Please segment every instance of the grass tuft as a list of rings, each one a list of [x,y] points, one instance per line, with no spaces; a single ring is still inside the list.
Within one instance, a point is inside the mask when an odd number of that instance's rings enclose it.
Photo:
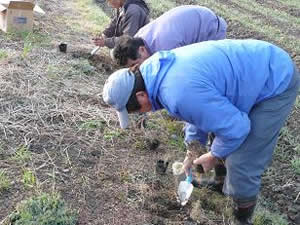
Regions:
[[[254,225],[288,225],[288,222],[281,216],[277,214],[273,213],[270,212],[264,209],[265,210],[256,210],[256,213],[254,219]]]
[[[102,120],[87,120],[89,121],[84,121],[80,124],[79,128],[83,130],[91,130],[98,129],[103,130],[105,128],[106,124],[106,122]]]
[[[26,169],[23,172],[23,182],[26,187],[30,187],[31,188],[35,186],[37,181],[36,182],[36,177],[33,171]]]
[[[73,225],[77,224],[77,214],[66,207],[65,203],[60,198],[59,194],[42,194],[39,196],[33,197],[27,200],[23,201],[18,205],[15,213],[11,214],[10,219],[12,225],[30,225],[34,224],[43,225]]]
[[[31,159],[31,153],[25,145],[21,145],[17,150],[15,153],[16,154],[12,157],[14,161],[15,160],[21,162],[25,162]]]
[[[27,32],[22,32],[24,33],[20,33],[21,36],[24,41],[23,51],[21,56],[23,57],[21,58],[26,58],[33,48],[36,47],[42,46],[46,43],[48,39],[46,35],[37,33]]]
[[[0,49],[0,60],[2,60],[8,58],[8,54],[4,49]]]
[[[72,65],[74,69],[74,71],[75,71],[80,74],[91,75],[95,74],[96,70],[95,67],[90,64],[88,60],[77,60],[79,61],[74,61],[73,65]]]
[[[295,155],[294,159],[291,160],[292,167],[296,174],[300,175],[300,157],[296,157]]]
[[[113,141],[113,139],[118,138],[125,138],[123,137],[127,134],[125,132],[120,129],[113,130],[107,129],[104,131],[104,135],[103,137],[105,140],[109,140]]]
[[[0,170],[0,193],[8,189],[9,189],[10,185],[10,182],[8,177],[7,176],[5,171],[4,170]]]

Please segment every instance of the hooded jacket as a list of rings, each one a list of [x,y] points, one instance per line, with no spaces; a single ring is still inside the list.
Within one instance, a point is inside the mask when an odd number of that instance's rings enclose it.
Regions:
[[[251,123],[248,116],[253,106],[265,100],[273,97],[285,91],[289,84],[294,71],[293,62],[287,53],[280,48],[264,41],[252,40],[221,40],[203,42],[194,44],[168,51],[157,52],[143,63],[140,68],[152,106],[153,111],[165,108],[171,115],[196,126],[205,136],[209,132],[213,132],[216,136],[211,147],[212,154],[217,157],[224,158],[239,147],[248,135],[251,128]]]
[[[124,34],[126,34],[133,37],[137,32],[140,28],[149,23],[149,9],[146,3],[142,0],[126,0],[121,10],[117,10],[117,14],[112,20],[110,24],[103,32],[106,38],[105,41],[105,46],[109,48],[113,48],[118,38]]]

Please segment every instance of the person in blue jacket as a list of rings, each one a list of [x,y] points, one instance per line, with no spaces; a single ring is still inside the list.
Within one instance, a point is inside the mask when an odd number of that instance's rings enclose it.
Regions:
[[[219,160],[224,160],[227,172],[222,191],[233,198],[235,204],[234,213],[237,224],[251,224],[251,219],[255,206],[261,183],[261,176],[271,160],[279,132],[292,108],[296,98],[300,84],[300,75],[287,52],[272,44],[257,40],[218,40],[198,43],[168,51],[161,51],[154,54],[134,70],[126,69],[121,69],[113,73],[107,80],[103,89],[103,100],[116,109],[121,127],[126,128],[129,124],[129,118],[128,113],[156,111],[165,108],[171,115],[196,126],[202,132],[197,132],[202,143],[206,144],[208,132],[214,132],[215,138],[209,152],[185,164],[186,172],[194,164],[201,164],[205,172],[211,170]]]

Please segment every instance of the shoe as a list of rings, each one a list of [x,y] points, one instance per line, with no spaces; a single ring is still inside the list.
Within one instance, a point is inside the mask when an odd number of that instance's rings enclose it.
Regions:
[[[255,209],[256,203],[256,198],[255,200],[243,202],[241,201],[234,201],[234,210],[233,208],[234,220],[232,221],[232,225],[253,225],[253,223],[251,221],[253,213]]]

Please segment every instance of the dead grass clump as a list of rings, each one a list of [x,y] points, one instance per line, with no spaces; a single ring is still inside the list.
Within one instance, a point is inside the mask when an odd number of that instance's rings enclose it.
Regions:
[[[193,205],[192,209],[191,216],[194,220],[201,220],[222,221],[226,219],[227,220],[232,217],[232,204],[230,199],[218,193],[212,191],[206,188],[194,188],[194,190],[191,197],[191,201],[194,201],[192,205]]]

